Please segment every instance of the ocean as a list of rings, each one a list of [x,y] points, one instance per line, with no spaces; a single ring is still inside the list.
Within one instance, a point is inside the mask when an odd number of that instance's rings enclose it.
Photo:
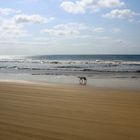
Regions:
[[[1,55],[0,58],[0,78],[1,80],[6,79],[29,80],[46,82],[65,83],[77,83],[77,77],[80,76],[85,76],[89,79],[91,80],[98,79],[140,79],[140,55],[47,55],[25,56],[6,56]]]

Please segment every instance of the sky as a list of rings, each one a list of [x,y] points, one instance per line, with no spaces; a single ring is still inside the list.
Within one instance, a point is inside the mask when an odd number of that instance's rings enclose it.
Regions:
[[[0,0],[0,55],[25,55],[66,54],[140,54],[140,0]]]

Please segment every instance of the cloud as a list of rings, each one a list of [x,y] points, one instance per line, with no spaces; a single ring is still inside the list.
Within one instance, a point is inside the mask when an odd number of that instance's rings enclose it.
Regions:
[[[17,23],[46,23],[51,20],[53,19],[53,17],[49,18],[44,17],[37,14],[35,15],[28,15],[23,14],[19,15],[15,15],[13,18],[13,20]]]
[[[93,33],[94,32],[100,33],[105,31],[106,30],[102,27],[97,27],[93,29]]]
[[[112,32],[117,33],[121,32],[121,29],[119,28],[114,28],[113,27]]]
[[[113,10],[109,13],[103,15],[103,17],[108,18],[112,18],[125,19],[132,19],[136,16],[140,15],[140,14],[133,11],[129,9],[125,9],[119,10],[120,9],[116,9],[114,10]]]
[[[14,13],[21,13],[21,11],[19,10],[17,10],[9,8],[0,8],[0,15],[8,15]]]
[[[32,34],[32,32],[30,32],[30,29],[32,29],[32,25],[30,28],[26,28],[26,23],[32,24],[37,23],[47,23],[51,20],[54,19],[53,17],[47,18],[38,14],[33,15],[23,14],[19,13],[22,11],[18,11],[13,9],[6,8],[2,9],[0,7],[0,15],[5,15],[0,17],[0,42],[1,46],[5,47],[6,48],[13,46],[20,47],[18,46],[23,46],[25,45],[21,45],[22,40],[24,43],[28,42],[30,36],[30,42],[32,42],[32,37],[35,36],[36,36],[36,34]]]
[[[2,33],[0,33],[4,36],[3,37],[5,36],[6,38],[9,37],[18,37],[19,38],[20,37],[27,36],[27,31],[25,30],[21,27],[14,24],[10,24],[12,25],[4,25],[2,28]]]
[[[61,5],[61,6],[66,12],[75,14],[80,13],[85,13],[85,8],[78,4],[79,3],[75,3],[68,1],[67,2],[63,2]]]
[[[125,3],[120,1],[121,0],[99,0],[98,5],[99,8],[111,8],[123,6]]]
[[[81,13],[85,13],[87,9],[90,9],[92,11],[96,11],[101,9],[102,8],[111,8],[123,6],[126,3],[119,1],[121,0],[80,0],[75,2],[69,1],[65,1],[61,3],[60,7],[64,9],[64,11],[68,12],[69,13],[76,14]]]
[[[0,24],[0,42],[1,40],[5,42],[6,40],[6,42],[12,40],[10,41],[14,40],[13,41],[23,37],[29,36],[29,35],[28,31],[24,29],[24,26],[17,24],[11,20],[9,19],[3,19],[3,20]]]
[[[40,32],[44,33],[48,33],[49,35],[58,36],[67,36],[65,37],[70,36],[76,36],[80,34],[80,31],[85,30],[88,28],[88,27],[82,24],[74,23],[69,23],[67,24],[63,24],[57,25],[50,29],[49,27],[49,29],[45,29]]]
[[[78,38],[79,39],[90,38],[95,37],[95,36],[100,34],[106,31],[105,30],[103,27],[98,27],[88,26],[84,24],[80,23],[68,23],[66,24],[59,24],[51,28],[47,28],[40,31],[42,33],[46,33],[51,37],[63,37],[63,39],[65,38],[69,39],[73,38],[74,39]]]

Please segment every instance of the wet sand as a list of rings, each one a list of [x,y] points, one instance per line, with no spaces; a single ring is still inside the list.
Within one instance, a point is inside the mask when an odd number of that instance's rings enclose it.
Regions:
[[[0,82],[0,140],[140,140],[140,90],[109,89],[84,86],[77,86],[55,85],[47,85],[24,83],[4,82]]]

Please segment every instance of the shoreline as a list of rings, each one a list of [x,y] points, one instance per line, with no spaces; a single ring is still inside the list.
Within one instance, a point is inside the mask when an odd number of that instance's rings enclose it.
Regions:
[[[129,80],[131,79],[127,79],[127,82],[128,80],[129,84],[124,82],[123,80],[126,80],[126,79],[120,79],[122,80],[118,79],[94,79],[94,84],[89,84],[89,83],[86,85],[81,85],[79,84],[79,80],[77,80],[77,83],[66,83],[62,82],[64,83],[59,82],[61,83],[55,82],[57,83],[53,82],[41,81],[29,80],[13,79],[0,79],[0,83],[5,83],[26,84],[47,86],[57,86],[64,87],[62,86],[67,87],[81,87],[92,88],[103,89],[120,90],[127,90],[136,91],[140,91],[140,87],[139,84],[135,86],[133,85],[135,84],[136,82],[134,78],[135,83],[131,83],[134,84],[132,85],[131,85]],[[132,78],[131,80],[133,80]]]

